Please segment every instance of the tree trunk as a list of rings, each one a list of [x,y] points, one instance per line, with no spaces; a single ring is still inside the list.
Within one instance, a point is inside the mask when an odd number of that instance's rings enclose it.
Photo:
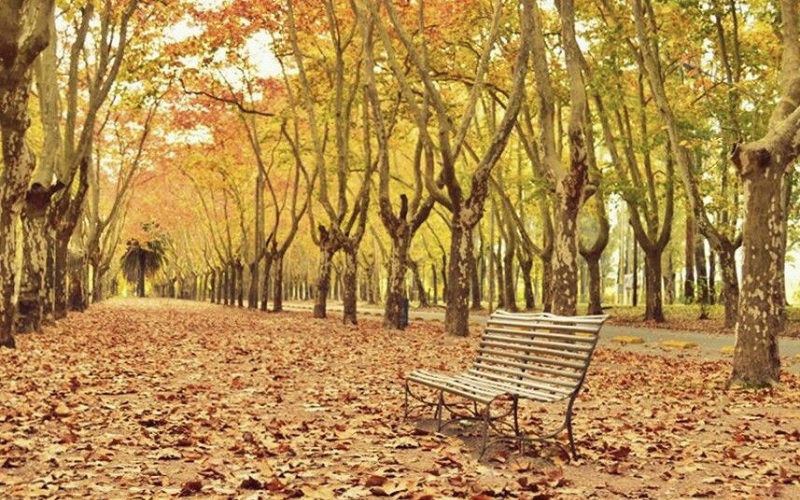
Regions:
[[[93,287],[91,297],[92,303],[97,303],[106,299],[106,294],[105,283],[109,267],[98,262],[98,263],[92,265],[92,279]]]
[[[273,312],[283,312],[283,298],[284,294],[283,287],[283,254],[278,252],[272,265],[274,269],[274,284],[273,291],[274,289],[273,304]]]
[[[358,275],[357,270],[358,266],[357,251],[357,247],[348,245],[344,249],[344,270],[342,274],[342,291],[343,313],[342,320],[344,324],[357,324],[357,293]]]
[[[691,212],[687,211],[685,241],[685,267],[684,290],[684,299],[685,303],[692,303],[695,299],[695,277],[694,273],[695,267],[694,262],[695,254],[694,250],[695,232],[695,226],[694,219],[691,215]]]
[[[224,268],[220,267],[216,269],[216,304],[222,305],[223,301],[225,284]]]
[[[505,269],[502,260],[499,256],[499,252],[496,254],[491,252],[495,272],[493,277],[490,277],[493,281],[490,285],[492,291],[497,290],[497,309],[505,309],[505,299],[503,291],[503,278]]]
[[[268,305],[270,297],[271,279],[272,269],[274,261],[274,255],[272,252],[268,252],[265,256],[264,274],[263,277],[262,282],[260,310],[264,312],[268,311]]]
[[[543,312],[552,312],[553,299],[552,298],[554,293],[553,286],[552,255],[551,253],[544,253],[541,255],[542,265],[542,296]]]
[[[259,302],[259,287],[260,283],[259,276],[259,261],[254,261],[249,263],[250,278],[250,284],[248,294],[248,308],[253,309],[258,308]]]
[[[438,283],[438,273],[435,264],[431,264],[432,285],[433,291],[433,305],[438,305],[439,298]]]
[[[403,311],[405,295],[405,278],[408,260],[408,240],[403,238],[393,239],[389,267],[389,273],[385,306],[383,328],[401,330],[404,328],[403,321]]]
[[[418,297],[419,307],[424,308],[429,306],[428,295],[421,277],[419,267],[417,263],[413,261],[409,261],[409,265],[412,275],[415,289]]]
[[[14,321],[15,311],[13,303],[15,284],[15,274],[16,248],[17,242],[15,226],[19,213],[21,203],[8,203],[8,208],[5,199],[0,200],[3,205],[0,211],[0,228],[4,228],[0,232],[0,285],[2,293],[0,297],[0,347],[15,348],[14,331]],[[9,169],[8,160],[5,162],[4,181]],[[1,192],[8,183],[4,186],[0,186]]]
[[[518,258],[521,270],[524,289],[525,311],[531,311],[535,309],[535,297],[533,283],[531,275],[533,264],[533,257],[521,252]]]
[[[210,272],[209,282],[210,284],[210,302],[213,304],[217,303],[217,296],[216,292],[217,282],[217,273],[213,268]]]
[[[313,313],[313,318],[325,318],[327,310],[327,300],[330,289],[333,251],[322,248],[319,255],[318,273],[315,290],[316,295]]]
[[[241,261],[242,260],[237,259],[234,263],[235,281],[235,293],[236,297],[237,307],[242,308],[244,307],[243,298],[244,300],[244,285],[243,274],[244,266]]]
[[[602,279],[600,269],[600,261],[601,255],[592,253],[584,256],[588,268],[589,278],[589,302],[587,314],[594,315],[603,313],[602,304]]]
[[[22,215],[23,229],[23,270],[17,305],[16,331],[21,333],[30,332],[41,332],[44,314],[45,276],[47,269],[47,246],[48,248],[46,210],[50,198],[48,194],[42,193],[37,196],[35,187],[30,189]]]
[[[230,278],[227,264],[226,266],[224,263],[221,269],[220,290],[220,303],[226,306],[229,304]]]
[[[51,325],[55,324],[55,297],[54,293],[55,285],[55,273],[56,269],[55,264],[56,252],[54,240],[55,236],[51,229],[49,233],[50,243],[47,248],[47,262],[43,285],[44,289],[43,296],[43,319],[46,324]]]
[[[663,278],[664,284],[665,300],[667,304],[674,304],[675,300],[675,274],[673,264],[673,259],[670,251],[667,262],[667,270]]]
[[[139,269],[137,285],[137,297],[145,297],[145,285],[146,263],[146,256],[145,252],[140,250],[138,255],[139,261]]]
[[[445,313],[445,331],[450,335],[465,337],[469,335],[469,306],[468,301],[470,285],[470,261],[473,257],[473,248],[471,229],[464,228],[455,216],[451,226],[451,237],[450,260],[448,270],[446,301],[447,305]]]
[[[506,310],[513,312],[519,311],[516,301],[515,279],[512,271],[514,267],[514,257],[516,253],[516,243],[513,238],[509,238],[509,242],[506,249],[503,259],[505,272],[503,276],[503,284],[504,306]],[[514,229],[509,228],[510,231]]]
[[[70,311],[81,312],[85,311],[87,307],[86,300],[85,273],[86,273],[85,257],[83,255],[75,254],[70,257],[69,262],[69,307]]]
[[[694,246],[696,277],[696,291],[695,296],[697,304],[698,303],[707,305],[711,303],[710,298],[708,273],[706,261],[706,255],[704,241],[703,237],[699,234],[695,233]]]
[[[447,302],[448,292],[448,286],[447,282],[449,269],[447,256],[444,253],[442,256],[442,265],[441,269],[442,285],[442,296],[444,301]]]
[[[478,262],[479,256],[470,256],[469,261],[470,290],[472,303],[471,310],[475,311],[479,311],[483,309],[482,302],[482,296],[481,283],[478,268]]]
[[[779,163],[782,159],[764,149],[751,148],[747,145],[734,152],[734,161],[740,161],[745,195],[745,206],[743,232],[742,284],[731,383],[751,387],[766,387],[778,383],[780,371],[777,338],[785,330],[786,312],[781,287],[783,283],[784,223],[786,212],[784,197],[786,179],[785,166]]]
[[[28,105],[33,62],[48,44],[49,36],[49,20],[53,14],[53,0],[32,2],[6,2],[3,8],[3,29],[0,38],[0,67],[0,136],[3,166],[0,176],[0,346],[15,348],[14,333],[14,318],[15,314],[14,297],[16,274],[17,236],[16,225],[22,210],[26,191],[35,166],[35,157],[26,142],[26,132],[30,124]]]
[[[579,195],[563,192],[556,196],[556,213],[554,219],[554,244],[553,249],[552,272],[553,314],[572,316],[577,314],[577,243],[577,217],[579,201]]]
[[[645,267],[646,299],[645,320],[652,320],[658,322],[664,322],[663,304],[661,282],[662,276],[661,255],[662,251],[659,247],[645,252]]]
[[[735,248],[725,249],[719,252],[719,266],[722,277],[722,295],[724,303],[724,314],[725,328],[734,328],[737,322],[740,297],[738,277],[735,258]]]

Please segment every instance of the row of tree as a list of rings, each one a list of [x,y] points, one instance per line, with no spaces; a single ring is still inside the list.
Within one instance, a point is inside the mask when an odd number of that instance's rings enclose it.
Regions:
[[[271,288],[276,311],[284,294],[283,270],[289,257],[308,267],[309,245],[317,248],[318,262],[306,275],[314,278],[315,317],[325,317],[334,260],[341,261],[343,321],[355,323],[358,281],[376,282],[375,250],[363,249],[366,234],[387,258],[385,326],[400,328],[408,268],[446,261],[445,292],[447,332],[467,334],[470,301],[479,303],[481,254],[502,265],[484,266],[508,303],[515,294],[519,267],[526,299],[532,296],[531,269],[540,268],[543,306],[559,314],[577,313],[579,254],[587,262],[592,312],[602,307],[602,258],[608,261],[609,231],[613,224],[629,224],[645,261],[646,318],[662,321],[662,269],[677,214],[684,214],[687,267],[697,253],[695,228],[718,256],[727,323],[738,327],[732,382],[760,386],[777,383],[780,369],[776,339],[785,326],[784,269],[792,194],[790,176],[796,155],[798,68],[797,2],[766,3],[731,0],[700,2],[603,1],[585,5],[563,0],[551,6],[535,1],[472,0],[468,2],[363,0],[245,2],[233,0],[210,7],[187,3],[171,9],[132,1],[68,4],[57,22],[52,1],[12,1],[0,55],[9,69],[2,81],[3,168],[0,279],[5,289],[0,337],[10,346],[15,312],[13,282],[19,281],[18,305],[33,330],[57,310],[67,282],[75,284],[77,298],[88,282],[99,299],[123,227],[132,228],[127,256],[154,235],[148,222],[157,219],[168,236],[161,239],[171,267],[207,277],[196,288],[243,302],[245,280],[249,304],[264,307]],[[32,81],[36,82],[42,141],[32,151],[25,143]],[[626,205],[628,220],[610,220],[607,205],[619,199]],[[74,275],[67,281],[65,259],[70,238],[78,256]],[[15,265],[17,221],[25,247],[22,270]],[[734,254],[743,246],[741,287]],[[132,199],[138,210],[125,210]]]

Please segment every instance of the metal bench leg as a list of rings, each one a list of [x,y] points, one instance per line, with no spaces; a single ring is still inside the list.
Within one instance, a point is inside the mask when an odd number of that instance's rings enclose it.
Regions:
[[[524,437],[520,430],[519,424],[518,413],[519,399],[515,396],[512,400],[512,404],[513,422],[515,437],[517,441],[518,445],[518,449],[519,453],[524,453]]]
[[[443,426],[442,421],[442,416],[444,404],[444,400],[443,391],[440,391],[435,412],[434,417],[437,421],[437,432],[441,431]]]
[[[482,457],[486,450],[488,437],[488,433],[490,424],[490,407],[491,403],[487,403],[483,415],[483,428],[481,450],[478,459],[479,461]]]
[[[406,381],[405,386],[404,407],[404,419],[408,419],[409,411],[409,390],[408,381]]]
[[[571,454],[573,460],[577,460],[578,456],[575,445],[574,441],[572,425],[571,419],[568,415],[567,423],[566,426],[568,435]]]

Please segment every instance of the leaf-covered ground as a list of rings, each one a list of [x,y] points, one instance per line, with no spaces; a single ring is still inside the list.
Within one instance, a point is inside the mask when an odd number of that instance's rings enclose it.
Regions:
[[[455,425],[445,435],[431,432],[430,420],[403,420],[403,374],[416,367],[456,370],[468,365],[476,346],[478,327],[469,339],[446,338],[437,322],[418,322],[402,333],[384,332],[376,320],[363,317],[357,327],[343,326],[338,319],[314,320],[306,313],[271,314],[179,301],[115,300],[71,316],[43,334],[19,336],[17,350],[0,350],[0,498],[161,498],[185,496],[203,498],[389,498],[430,499],[455,498],[657,498],[706,497],[727,498],[800,497],[800,380],[787,375],[781,388],[769,393],[727,392],[722,387],[729,368],[725,362],[701,362],[670,356],[648,356],[611,348],[598,350],[574,416],[581,459],[568,462],[559,446],[544,446],[522,455],[497,446],[479,463],[474,442]],[[525,407],[524,426],[552,413]]]

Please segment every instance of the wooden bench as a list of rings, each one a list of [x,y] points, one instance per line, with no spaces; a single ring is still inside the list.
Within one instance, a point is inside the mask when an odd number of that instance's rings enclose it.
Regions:
[[[598,340],[599,332],[607,316],[560,316],[547,313],[514,313],[498,310],[490,316],[480,342],[477,355],[471,367],[464,372],[452,375],[426,370],[417,370],[407,374],[405,386],[405,418],[416,407],[433,407],[439,432],[448,423],[465,419],[482,421],[481,457],[486,450],[490,426],[499,436],[498,440],[513,439],[521,447],[532,439],[520,429],[518,411],[520,400],[528,400],[540,403],[565,402],[564,421],[558,418],[556,428],[536,433],[533,439],[540,440],[552,439],[566,429],[572,456],[577,457],[572,428],[573,405],[582,385]],[[427,396],[412,391],[412,384],[418,384],[435,390],[433,401],[429,392]],[[492,415],[491,411],[493,403],[499,404],[507,401],[505,413]],[[443,424],[442,414],[446,408],[451,419]],[[460,405],[447,400],[446,396],[455,396]],[[410,406],[412,398],[420,403]]]

